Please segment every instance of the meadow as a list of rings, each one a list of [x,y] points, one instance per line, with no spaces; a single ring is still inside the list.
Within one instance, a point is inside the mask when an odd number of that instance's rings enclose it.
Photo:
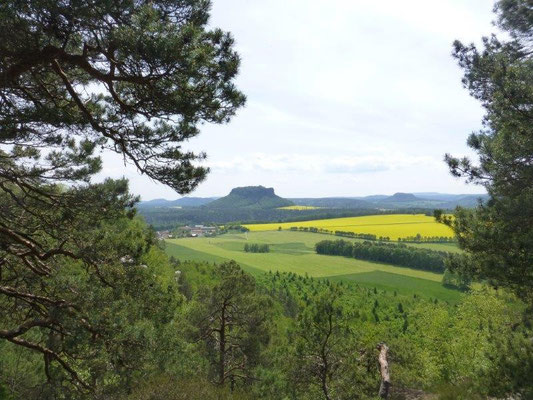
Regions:
[[[449,227],[440,223],[436,222],[434,218],[423,214],[393,214],[391,215],[377,215],[354,217],[338,218],[282,223],[250,224],[245,225],[251,232],[276,230],[280,227],[283,229],[289,229],[292,227],[313,227],[325,229],[332,231],[341,231],[375,235],[380,236],[388,237],[392,240],[414,236],[418,234],[424,237],[452,237],[453,233]]]
[[[282,231],[257,231],[237,234],[230,233],[215,237],[171,239],[166,241],[166,250],[168,254],[182,260],[188,260],[212,262],[221,262],[232,259],[236,261],[247,271],[253,274],[259,274],[270,271],[291,272],[302,275],[335,280],[353,281],[363,286],[398,292],[404,294],[417,294],[454,303],[460,299],[460,292],[443,287],[441,283],[442,275],[436,273],[336,256],[318,255],[314,250],[315,243],[326,238],[335,238],[330,235],[304,232]],[[269,244],[270,253],[246,253],[243,246],[247,243]],[[415,246],[447,251],[459,251],[453,244],[418,244]]]

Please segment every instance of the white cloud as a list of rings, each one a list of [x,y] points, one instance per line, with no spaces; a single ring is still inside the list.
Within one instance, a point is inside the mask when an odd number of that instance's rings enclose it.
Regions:
[[[470,154],[464,142],[470,132],[480,127],[482,109],[460,85],[461,72],[451,54],[453,40],[476,41],[492,31],[492,3],[485,0],[400,1],[338,0],[213,0],[212,25],[232,32],[243,61],[237,85],[248,97],[248,104],[229,124],[221,126],[202,125],[202,133],[183,147],[208,153],[207,165],[213,170],[210,176],[196,191],[194,195],[222,195],[235,186],[263,184],[273,186],[285,196],[359,195],[400,191],[433,191],[466,192],[480,190],[451,177],[442,160],[444,153]],[[124,174],[132,180],[132,189],[147,198],[176,196],[171,190],[136,174],[131,167],[126,171],[118,158],[106,162],[106,174],[115,176]]]
[[[278,173],[298,172],[305,173],[356,174],[364,174],[382,171],[399,170],[414,166],[422,168],[435,165],[438,161],[426,156],[411,156],[398,153],[388,153],[380,152],[379,154],[354,156],[341,156],[333,157],[322,154],[272,154],[258,153],[250,154],[245,157],[239,156],[223,161],[208,162],[204,164],[210,167],[214,173],[221,172],[226,173],[230,172],[237,173],[247,172],[251,173],[259,171]]]

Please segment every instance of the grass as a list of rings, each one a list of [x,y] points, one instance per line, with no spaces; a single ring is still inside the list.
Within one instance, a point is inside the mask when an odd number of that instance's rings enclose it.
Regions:
[[[312,233],[285,231],[266,231],[223,235],[213,238],[193,238],[173,239],[167,240],[167,253],[183,260],[218,262],[232,259],[236,261],[246,270],[254,274],[271,271],[289,272],[323,278],[354,281],[362,285],[392,290],[407,294],[415,293],[452,302],[459,300],[460,293],[443,287],[440,282],[443,275],[430,272],[336,256],[317,255],[314,250],[315,243],[331,236]],[[270,253],[246,253],[243,249],[246,242],[251,243],[268,243],[270,248]],[[435,244],[433,246],[450,247],[446,245]]]
[[[453,237],[452,230],[446,225],[436,222],[434,218],[421,214],[393,214],[391,215],[378,215],[329,219],[282,223],[252,224],[245,225],[251,232],[276,230],[280,227],[283,229],[289,229],[292,227],[313,227],[325,229],[332,231],[342,231],[358,233],[371,234],[378,236],[388,236],[393,240],[413,236],[419,234],[424,237]]]
[[[434,298],[451,303],[456,303],[461,296],[460,292],[444,288],[440,282],[436,282],[425,280],[418,278],[413,278],[377,270],[373,272],[344,275],[331,277],[330,280],[335,281],[351,281],[355,282],[361,286],[376,288],[380,290],[395,291],[400,294],[408,295],[415,294],[421,294],[427,297]]]
[[[232,258],[227,258],[204,252],[196,250],[190,247],[180,245],[169,240],[167,240],[165,250],[167,254],[181,260],[215,263],[221,263],[229,260]],[[242,268],[254,275],[265,272],[263,270],[255,268],[252,266],[239,262]],[[195,240],[205,240],[202,238],[198,238]],[[181,239],[173,239],[175,241]]]
[[[402,243],[404,244],[415,247],[428,249],[433,250],[441,251],[445,251],[453,253],[460,253],[461,251],[459,248],[456,243]]]

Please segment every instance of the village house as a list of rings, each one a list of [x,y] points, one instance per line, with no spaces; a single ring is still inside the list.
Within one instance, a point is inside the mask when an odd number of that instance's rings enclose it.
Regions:
[[[193,227],[187,227],[189,226],[184,227],[184,230],[188,230],[191,237],[200,237],[213,234],[216,233],[216,228],[217,227],[213,226],[196,225]]]
[[[163,231],[158,231],[156,232],[157,236],[158,239],[162,240],[169,239],[173,238],[173,233],[172,235],[171,231],[165,230]]]

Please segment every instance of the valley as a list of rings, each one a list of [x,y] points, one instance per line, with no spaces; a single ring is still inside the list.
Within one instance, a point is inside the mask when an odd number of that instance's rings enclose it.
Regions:
[[[300,275],[342,281],[342,280],[355,282],[363,286],[411,295],[416,294],[454,303],[460,299],[461,292],[444,287],[441,283],[442,274],[342,257],[319,255],[314,252],[315,243],[325,239],[338,239],[332,235],[303,232],[281,231],[257,231],[259,232],[231,233],[213,237],[172,239],[166,240],[166,250],[167,254],[181,260],[187,260],[219,263],[229,260],[236,260],[245,271],[256,275],[270,271],[291,272]],[[264,243],[270,245],[270,253],[260,254],[243,252],[245,243]],[[460,250],[452,244],[421,243],[412,245],[416,247],[455,252]]]

